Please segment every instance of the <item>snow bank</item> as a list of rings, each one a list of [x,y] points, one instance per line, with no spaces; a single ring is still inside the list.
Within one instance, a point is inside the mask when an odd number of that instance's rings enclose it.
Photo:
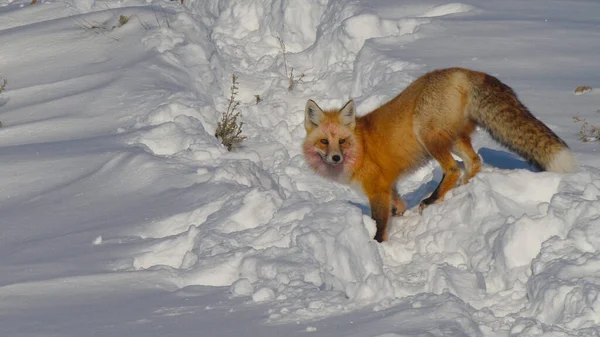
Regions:
[[[179,269],[177,281],[180,287],[194,284],[217,285],[232,285],[231,292],[237,296],[249,296],[258,301],[277,299],[287,309],[271,318],[311,317],[338,310],[340,305],[348,309],[376,302],[382,309],[397,302],[385,300],[415,295],[424,292],[437,294],[452,293],[478,309],[489,308],[502,315],[526,313],[546,324],[561,324],[573,328],[589,327],[599,322],[589,317],[598,304],[595,295],[600,285],[593,280],[600,241],[594,239],[594,226],[600,221],[599,174],[582,173],[568,176],[519,170],[513,172],[496,170],[483,173],[468,185],[457,189],[446,202],[426,210],[422,216],[412,213],[394,220],[389,243],[378,245],[371,238],[374,233],[374,222],[353,205],[337,201],[319,205],[315,199],[296,196],[273,203],[262,198],[265,194],[253,189],[241,198],[252,204],[261,203],[270,209],[262,220],[253,220],[252,215],[209,220],[175,237],[162,240],[134,261],[136,268],[162,264]],[[337,299],[314,304],[314,294],[324,291],[338,293]],[[544,189],[523,189],[524,182],[535,180]],[[181,264],[192,254],[194,263]],[[298,299],[305,304],[293,310],[286,306],[298,306]],[[583,195],[584,190],[595,190],[594,194]],[[573,192],[573,184],[584,187]],[[519,195],[517,202],[509,195]],[[508,179],[516,183],[503,185]]]
[[[235,1],[190,3],[194,12],[210,19],[195,29],[205,30],[209,39],[195,42],[214,46],[215,55],[201,54],[202,63],[223,65],[210,79],[220,82],[218,94],[215,106],[222,106],[228,91],[227,73],[240,73],[240,95],[245,111],[246,130],[251,136],[239,153],[225,153],[211,134],[218,113],[207,108],[200,114],[195,106],[175,100],[152,111],[137,124],[140,130],[131,143],[144,145],[152,154],[202,162],[197,183],[212,196],[198,203],[195,209],[149,225],[136,235],[149,239],[131,264],[136,269],[167,267],[172,270],[172,281],[180,287],[192,285],[230,286],[231,295],[258,302],[275,301],[279,309],[271,311],[271,320],[311,318],[374,304],[378,311],[397,304],[400,299],[423,293],[452,294],[477,310],[488,310],[501,317],[523,316],[545,324],[556,324],[569,328],[587,328],[598,322],[592,315],[598,304],[596,299],[597,285],[591,278],[599,242],[582,239],[598,220],[600,175],[592,169],[570,175],[487,168],[467,185],[454,190],[444,203],[430,207],[420,216],[413,211],[393,220],[389,243],[378,244],[372,240],[375,230],[364,199],[343,187],[318,179],[307,168],[296,146],[302,138],[301,109],[304,100],[314,94],[327,105],[336,105],[349,93],[362,98],[362,109],[374,107],[395,93],[386,87],[398,88],[413,79],[404,71],[421,67],[386,53],[386,48],[405,35],[418,39],[417,30],[433,17],[474,10],[473,6],[454,4],[424,9],[421,15],[397,20],[385,19],[350,2],[279,2],[256,0],[240,3]],[[165,54],[165,58],[190,52],[189,36],[175,29],[146,37],[146,46]],[[400,189],[416,198],[424,197],[421,189],[432,176],[432,165],[409,178]],[[307,73],[297,99],[286,92],[285,63]],[[257,89],[263,99],[259,105],[252,101]],[[283,56],[278,37],[286,43],[287,57]],[[507,318],[507,328],[515,321]],[[301,20],[290,13],[301,13]]]
[[[110,266],[119,271],[156,270],[179,289],[197,285],[226,287],[232,299],[267,304],[269,322],[316,319],[357,309],[385,312],[391,308],[406,308],[409,319],[423,313],[425,327],[431,317],[437,330],[450,320],[468,334],[508,332],[517,337],[564,330],[587,332],[598,324],[600,283],[596,274],[600,263],[600,171],[589,166],[572,175],[529,171],[522,161],[488,157],[484,170],[469,183],[452,191],[443,203],[429,207],[421,216],[413,209],[392,220],[389,243],[374,242],[375,226],[364,197],[345,187],[321,179],[310,171],[301,155],[303,106],[307,98],[314,98],[325,108],[337,106],[352,95],[363,113],[390,98],[429,66],[403,59],[403,46],[424,37],[422,29],[434,25],[436,18],[461,13],[474,16],[478,8],[467,4],[402,4],[397,9],[408,13],[392,18],[356,1],[188,0],[184,7],[176,2],[130,0],[117,2],[67,1],[69,8],[81,18],[111,23],[115,18],[110,6],[139,16],[139,24],[96,37],[95,43],[119,42],[119,47],[129,52],[121,63],[112,63],[111,55],[99,55],[90,47],[86,67],[93,68],[93,89],[88,98],[110,96],[99,105],[114,112],[94,132],[110,130],[110,154],[118,142],[121,152],[103,161],[100,169],[88,168],[101,196],[113,198],[108,192],[121,192],[119,201],[135,199],[147,192],[145,209],[137,204],[127,213],[147,212],[108,233],[95,232],[90,243],[97,250],[112,244],[128,253]],[[229,93],[231,73],[239,74],[239,98],[246,140],[235,152],[228,152],[213,135]],[[433,163],[400,182],[399,189],[412,207],[431,191],[430,179],[439,180],[439,172]],[[57,18],[52,27],[72,35],[58,35],[66,40],[81,32]],[[12,106],[11,119],[29,97],[20,93],[3,102]],[[62,131],[49,126],[50,133],[41,133],[39,142],[62,139]],[[45,74],[55,82],[63,82],[63,66]],[[292,91],[288,90],[291,68],[296,77],[305,74]],[[79,79],[59,84],[74,92],[80,87]],[[10,144],[19,133],[10,128],[2,138]],[[70,137],[89,136],[87,127],[79,127]],[[50,49],[52,60],[64,58],[65,51]],[[146,3],[165,6],[159,13],[146,7]],[[65,107],[80,106],[82,101],[52,109],[55,113]],[[26,89],[32,75],[17,83]],[[18,186],[7,183],[11,194]],[[96,109],[84,117],[95,118]]]

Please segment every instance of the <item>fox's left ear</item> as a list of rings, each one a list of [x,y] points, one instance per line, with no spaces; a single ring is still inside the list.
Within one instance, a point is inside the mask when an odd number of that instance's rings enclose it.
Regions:
[[[340,111],[340,117],[339,117],[342,123],[349,128],[353,130],[356,125],[356,111],[355,104],[353,100],[349,100]]]

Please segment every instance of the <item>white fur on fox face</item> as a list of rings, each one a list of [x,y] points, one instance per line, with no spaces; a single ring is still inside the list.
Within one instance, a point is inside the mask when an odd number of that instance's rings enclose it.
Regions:
[[[353,135],[353,131],[355,126],[355,113],[354,102],[350,101],[336,114],[339,119],[327,119],[325,114],[314,101],[308,100],[305,112],[305,127],[308,133],[303,147],[303,151],[309,165],[316,172],[320,175],[337,181],[347,183],[358,158],[360,150],[360,145],[356,143]]]
[[[322,155],[322,158],[327,164],[335,166],[343,163],[343,156],[341,155],[338,156],[341,158],[336,161],[332,155]]]
[[[324,151],[318,150],[318,152],[324,162],[330,165],[335,166],[343,163],[344,159],[344,155],[341,149],[333,149],[333,150],[328,148],[328,151]]]
[[[330,137],[331,135],[327,133],[316,132],[312,134],[308,135],[303,147],[305,157],[310,167],[317,173],[322,176],[336,181],[342,183],[349,183],[351,175],[353,170],[352,166],[356,161],[357,150],[354,144],[354,139],[349,134],[342,138],[345,147],[340,146],[338,137]],[[329,143],[324,142],[326,139]]]

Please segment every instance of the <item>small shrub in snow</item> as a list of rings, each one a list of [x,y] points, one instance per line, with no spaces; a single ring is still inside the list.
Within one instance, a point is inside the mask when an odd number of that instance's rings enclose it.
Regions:
[[[299,77],[295,77],[293,68],[290,68],[289,74],[288,72],[286,52],[286,47],[284,41],[278,35],[277,38],[280,44],[282,51],[284,63],[284,67],[286,75],[288,78],[288,90],[293,90],[297,84],[301,82],[304,76],[304,73],[301,73]]]
[[[294,89],[296,85],[297,84],[301,82],[304,76],[304,73],[302,73],[299,77],[295,78],[294,77],[293,68],[291,68],[290,73],[288,80],[289,80],[288,90],[290,90],[290,91]]]
[[[215,136],[220,139],[221,143],[227,147],[228,151],[232,150],[233,145],[237,144],[243,141],[247,137],[241,136],[242,130],[243,122],[238,122],[237,120],[241,113],[238,109],[239,101],[236,101],[236,96],[238,91],[237,82],[237,76],[233,73],[232,78],[231,92],[227,108],[222,114],[221,119],[217,124],[217,128],[215,132]]]
[[[578,116],[574,116],[573,119],[575,123],[582,123],[580,128],[579,133],[580,140],[584,142],[593,141],[600,141],[600,125],[595,125],[591,124],[584,118]],[[596,112],[600,113],[600,109]]]
[[[590,86],[577,86],[575,90],[575,94],[579,95],[583,94],[592,90],[592,87]]]
[[[129,21],[129,17],[122,15],[120,15],[118,19],[119,23],[119,26],[122,26],[128,23]]]
[[[106,34],[117,28],[119,28],[123,26],[129,22],[131,17],[129,16],[121,15],[117,16],[117,15],[113,13],[115,20],[110,20],[104,23],[90,22],[83,18],[73,18],[73,19],[78,27],[85,30],[89,30],[94,32],[97,34]],[[145,29],[149,29],[143,24],[140,19],[140,22]],[[112,39],[119,40],[114,38]]]

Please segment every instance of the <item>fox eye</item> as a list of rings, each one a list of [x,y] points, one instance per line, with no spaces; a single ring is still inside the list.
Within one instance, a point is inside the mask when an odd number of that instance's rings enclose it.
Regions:
[[[339,144],[344,144],[346,140],[344,139],[339,139]]]
[[[328,145],[329,143],[327,139],[321,139],[320,142],[325,145]]]

